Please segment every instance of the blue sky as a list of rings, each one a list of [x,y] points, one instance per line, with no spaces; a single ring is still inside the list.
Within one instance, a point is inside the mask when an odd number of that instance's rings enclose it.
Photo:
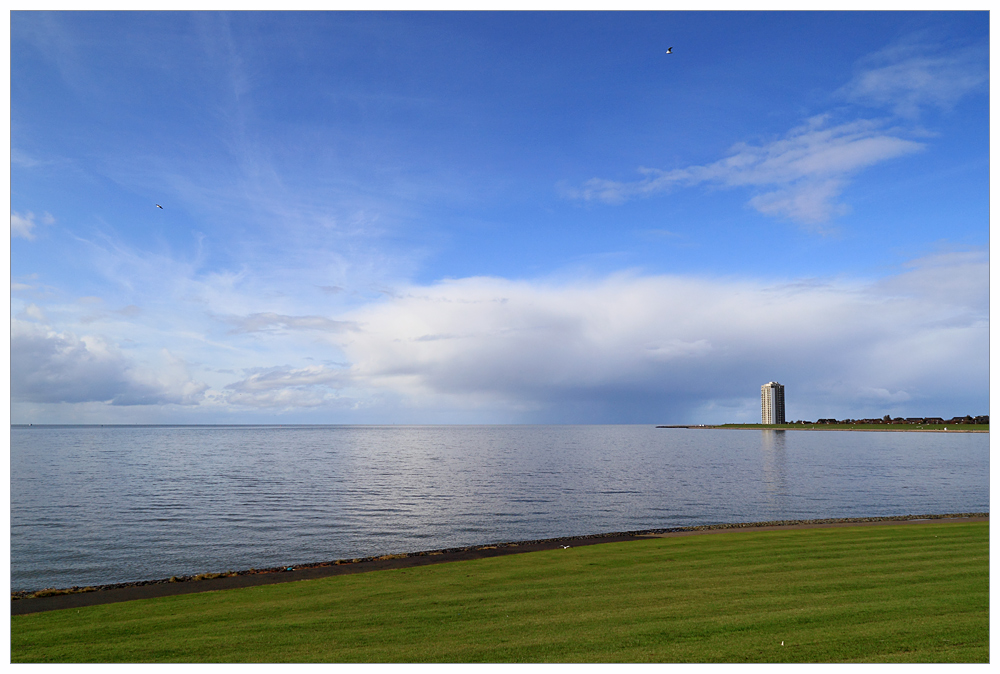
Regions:
[[[980,414],[988,412],[989,77],[987,12],[268,13],[13,12],[11,21],[11,409],[14,423],[703,423],[759,420],[759,385],[772,379],[785,384],[790,418]]]

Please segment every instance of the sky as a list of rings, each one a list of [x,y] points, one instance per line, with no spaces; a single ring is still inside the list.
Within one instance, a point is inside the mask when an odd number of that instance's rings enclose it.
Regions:
[[[760,421],[760,384],[782,382],[788,419],[978,415],[989,410],[989,21],[987,12],[16,12],[11,13],[10,341],[12,423],[711,423]]]

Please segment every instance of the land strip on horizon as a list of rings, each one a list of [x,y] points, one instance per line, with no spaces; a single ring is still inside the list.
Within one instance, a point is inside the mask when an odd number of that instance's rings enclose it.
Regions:
[[[967,427],[955,426],[950,424],[918,426],[914,427],[906,424],[887,424],[883,425],[869,424],[739,424],[723,424],[721,425],[657,425],[656,428],[675,429],[712,429],[735,430],[790,430],[819,431],[865,431],[888,432],[931,432],[954,433],[989,433],[989,425],[967,425]]]
[[[250,587],[382,570],[407,568],[458,561],[479,559],[553,549],[656,538],[730,532],[904,524],[911,525],[932,522],[961,522],[988,521],[990,513],[955,513],[857,518],[840,518],[704,525],[555,538],[386,555],[218,574],[106,585],[89,588],[48,589],[43,591],[51,594],[36,596],[26,593],[12,592],[11,615],[18,615],[168,596]]]

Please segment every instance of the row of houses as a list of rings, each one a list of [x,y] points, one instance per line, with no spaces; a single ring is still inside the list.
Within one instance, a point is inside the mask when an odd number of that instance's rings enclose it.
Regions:
[[[798,421],[794,423],[807,424],[918,424],[922,425],[949,424],[957,425],[964,424],[989,424],[989,415],[955,417],[948,419],[938,417],[912,418],[904,418],[900,417],[892,418],[887,415],[880,419],[846,419],[842,420],[832,419],[820,419],[815,422],[807,421]]]

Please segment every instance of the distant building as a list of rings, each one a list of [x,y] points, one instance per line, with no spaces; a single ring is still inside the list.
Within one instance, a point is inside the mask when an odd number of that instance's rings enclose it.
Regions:
[[[785,424],[785,417],[784,386],[776,382],[771,381],[761,387],[761,396],[762,424]]]

